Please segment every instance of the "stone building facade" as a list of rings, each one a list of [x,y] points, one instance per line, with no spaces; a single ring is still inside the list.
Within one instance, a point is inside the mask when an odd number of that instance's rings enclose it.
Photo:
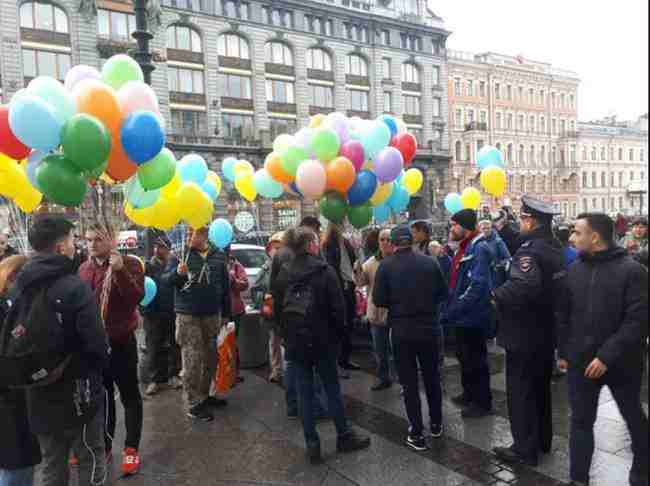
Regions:
[[[449,164],[449,150],[446,41],[449,34],[440,18],[430,11],[422,0],[319,0],[163,0],[158,25],[152,25],[155,70],[151,78],[167,124],[168,144],[179,158],[190,151],[202,154],[213,169],[220,171],[220,161],[229,156],[246,159],[260,168],[277,135],[304,127],[312,114],[336,111],[372,119],[386,112],[401,116],[417,137],[420,145],[415,163],[424,170],[427,180],[419,198],[414,198],[412,210],[429,216],[431,207],[439,213]],[[100,67],[108,57],[136,47],[130,35],[136,28],[131,1],[122,0],[55,0],[39,3],[30,1],[0,0],[0,100],[5,102],[36,75],[49,74],[62,80],[70,67],[79,63]],[[233,215],[244,208],[259,214],[263,231],[271,231],[316,210],[314,204],[287,197],[274,203],[260,199],[255,205],[246,204],[228,184],[218,204],[218,215]],[[119,194],[112,195],[115,211],[119,206]]]

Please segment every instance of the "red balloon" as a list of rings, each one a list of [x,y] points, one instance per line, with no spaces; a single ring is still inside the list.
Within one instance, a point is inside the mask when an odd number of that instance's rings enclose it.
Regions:
[[[0,152],[15,160],[21,160],[27,157],[30,153],[31,149],[20,142],[15,136],[11,130],[9,124],[9,105],[0,105]]]
[[[390,145],[398,149],[403,157],[405,166],[410,164],[414,158],[417,150],[417,142],[416,137],[409,133],[402,133],[393,137],[391,141]]]

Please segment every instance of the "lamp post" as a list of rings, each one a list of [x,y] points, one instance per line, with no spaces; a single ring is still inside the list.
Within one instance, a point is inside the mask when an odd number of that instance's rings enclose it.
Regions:
[[[148,30],[147,25],[147,12],[146,10],[147,0],[134,0],[134,8],[136,24],[136,31],[131,35],[137,40],[137,49],[132,53],[132,57],[137,61],[143,71],[145,84],[151,85],[151,73],[156,69],[152,62],[152,52],[151,54],[149,43],[154,37]]]

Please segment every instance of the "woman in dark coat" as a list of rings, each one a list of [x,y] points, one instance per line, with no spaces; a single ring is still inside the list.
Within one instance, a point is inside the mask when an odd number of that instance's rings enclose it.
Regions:
[[[31,433],[27,417],[27,409],[24,390],[12,390],[0,388],[0,443],[0,485],[5,486],[32,486],[33,480],[34,466],[40,463],[41,458],[39,445],[35,436]],[[5,317],[11,305],[10,296],[10,288],[16,276],[27,260],[25,256],[15,255],[3,260],[0,264],[0,322],[4,322]]]

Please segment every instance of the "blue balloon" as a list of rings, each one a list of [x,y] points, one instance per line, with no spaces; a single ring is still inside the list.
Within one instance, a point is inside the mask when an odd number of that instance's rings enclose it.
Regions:
[[[61,134],[63,125],[62,120],[55,112],[52,107],[37,97],[26,94],[14,98],[10,104],[9,123],[12,132],[24,145],[44,152],[48,152],[58,147],[61,141]]]
[[[348,192],[348,201],[351,206],[357,206],[366,203],[373,195],[377,187],[377,177],[373,172],[367,171],[361,171],[357,176],[355,182]]]
[[[151,277],[145,276],[144,287],[145,294],[143,298],[140,303],[141,306],[148,306],[154,299],[157,293],[157,286],[154,280]]]
[[[456,193],[449,193],[445,198],[444,203],[445,207],[452,215],[464,209],[464,205],[460,195]]]
[[[375,220],[377,224],[382,224],[386,222],[390,219],[391,215],[391,209],[386,205],[381,205],[373,208],[373,215]]]
[[[395,183],[397,186],[401,186],[402,180],[405,174],[405,172],[403,169],[400,174],[395,181]]]
[[[399,127],[394,117],[390,115],[385,114],[381,116],[380,115],[379,119],[388,126],[389,129],[391,134],[391,138],[395,136],[398,132],[399,131]]]
[[[234,232],[231,224],[227,221],[223,219],[217,219],[210,224],[208,237],[211,243],[218,248],[222,249],[222,250],[229,246],[232,241]]]
[[[295,182],[291,182],[289,185],[290,190],[295,193],[295,195],[301,199],[305,198],[304,197],[304,196],[300,190],[298,188]]]
[[[46,157],[50,154],[42,152],[34,149],[28,157],[27,161],[26,174],[31,185],[42,193],[37,181],[36,172],[41,163],[45,157]]]
[[[165,145],[165,133],[161,126],[159,117],[152,112],[146,111],[136,111],[128,116],[124,122],[121,129],[121,141],[124,149],[129,159],[138,165],[143,164],[156,157]]]
[[[482,170],[486,169],[489,167],[494,166],[503,168],[505,165],[502,152],[497,148],[492,146],[486,146],[479,151],[477,155],[477,163],[478,167]]]
[[[208,167],[206,161],[199,154],[189,154],[182,158],[178,165],[179,174],[183,182],[193,182],[201,186],[205,183],[208,172]]]
[[[135,174],[123,185],[123,193],[126,200],[136,209],[142,209],[147,208],[155,204],[158,200],[160,196],[160,191],[159,189],[148,191],[144,189],[139,181],[137,174]]]
[[[237,159],[230,157],[223,160],[222,165],[222,172],[225,178],[234,184],[236,177],[234,170],[235,166],[238,161]]]
[[[386,203],[395,213],[399,213],[403,211],[407,208],[410,201],[410,195],[404,187],[396,185],[391,196]]]
[[[210,199],[214,201],[218,198],[218,194],[216,185],[210,180],[205,180],[201,187],[201,188],[210,198]]]
[[[385,148],[389,145],[391,138],[391,132],[388,126],[380,121],[374,123],[368,131],[363,136],[361,142],[364,147],[365,153],[368,159],[373,159]]]

